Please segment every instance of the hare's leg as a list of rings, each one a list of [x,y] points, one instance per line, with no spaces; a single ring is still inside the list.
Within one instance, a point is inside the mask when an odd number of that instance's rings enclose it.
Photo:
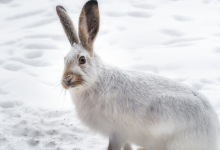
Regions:
[[[117,135],[114,134],[114,135],[109,138],[109,141],[108,150],[121,150],[123,143],[123,141],[121,137]]]
[[[132,150],[131,144],[127,143],[126,142],[123,146],[123,150]]]

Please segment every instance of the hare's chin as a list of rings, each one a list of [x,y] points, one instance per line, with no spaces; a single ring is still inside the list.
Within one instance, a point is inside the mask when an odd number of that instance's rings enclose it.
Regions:
[[[71,88],[75,88],[75,86],[73,85],[69,86],[63,86],[63,88],[67,90]]]
[[[67,90],[70,88],[74,88],[75,86],[76,85],[66,83],[62,83],[63,88]]]

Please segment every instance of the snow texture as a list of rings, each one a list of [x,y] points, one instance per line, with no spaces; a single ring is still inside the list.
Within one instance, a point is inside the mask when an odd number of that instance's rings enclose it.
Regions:
[[[73,0],[21,0],[17,1],[13,0],[0,0],[0,50],[1,50],[0,61],[0,150],[42,150],[51,149],[55,150],[70,149],[74,150],[95,149],[105,150],[107,146],[107,140],[106,138],[94,133],[80,123],[75,113],[75,108],[71,101],[69,94],[60,88],[60,82],[64,65],[64,57],[70,49],[70,44],[64,33],[55,10],[56,6],[60,5],[64,6],[73,21],[77,30],[78,27],[78,20],[80,12],[86,0],[81,1]],[[142,71],[155,74],[179,81],[192,87],[208,97],[212,105],[220,117],[220,114],[220,6],[220,0],[159,0],[155,1],[145,0],[99,0],[100,20],[100,30],[94,46],[95,51],[105,63],[126,69]]]

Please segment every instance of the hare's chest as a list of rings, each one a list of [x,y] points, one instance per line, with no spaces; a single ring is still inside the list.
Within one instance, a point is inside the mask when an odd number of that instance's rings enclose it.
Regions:
[[[94,130],[101,132],[106,135],[107,134],[111,131],[106,131],[106,129],[108,129],[110,130],[108,126],[109,126],[109,122],[108,118],[104,112],[106,110],[104,110],[105,108],[100,107],[100,104],[98,104],[90,99],[83,99],[77,98],[79,99],[74,99],[75,106],[77,113],[78,116],[81,121],[86,125]]]

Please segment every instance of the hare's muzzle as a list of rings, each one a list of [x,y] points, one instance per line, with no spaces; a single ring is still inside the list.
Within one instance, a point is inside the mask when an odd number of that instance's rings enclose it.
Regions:
[[[63,78],[61,84],[62,82],[62,86],[66,89],[71,88],[69,87],[74,87],[74,82],[72,82],[73,75],[67,75],[67,76]]]
[[[64,76],[61,82],[63,87],[66,89],[68,89],[72,87],[72,88],[77,86],[78,85],[82,84],[83,81],[82,76],[81,76],[77,74],[71,74],[73,75],[68,75]]]

